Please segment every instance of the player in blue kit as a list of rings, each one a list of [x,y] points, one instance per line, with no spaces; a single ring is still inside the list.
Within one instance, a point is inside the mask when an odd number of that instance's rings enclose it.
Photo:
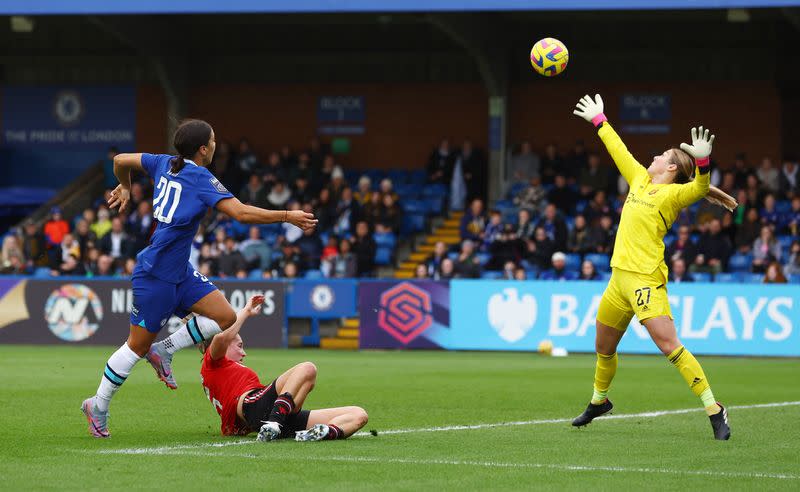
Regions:
[[[242,223],[255,224],[289,222],[305,230],[314,227],[317,222],[311,214],[300,211],[272,211],[242,204],[204,167],[211,163],[215,149],[215,136],[211,126],[202,120],[186,120],[176,130],[173,143],[179,155],[119,154],[114,159],[114,172],[120,183],[109,198],[109,206],[124,211],[130,202],[130,173],[134,170],[145,172],[154,181],[153,215],[158,223],[149,246],[139,253],[132,279],[134,297],[128,340],[108,359],[97,393],[83,402],[82,409],[88,421],[90,434],[96,437],[109,437],[107,421],[110,401],[140,359],[146,355],[161,379],[176,388],[169,363],[175,351],[208,339],[231,326],[236,320],[236,313],[222,294],[207,278],[197,272],[188,261],[192,242],[201,220],[210,206]],[[155,338],[173,314],[183,318],[190,313],[197,313],[180,330],[161,343],[156,351],[150,350]]]

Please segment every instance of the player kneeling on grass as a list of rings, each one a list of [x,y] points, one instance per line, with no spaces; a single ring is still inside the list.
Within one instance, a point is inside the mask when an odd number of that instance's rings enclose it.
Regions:
[[[312,362],[303,362],[291,368],[266,387],[261,383],[256,373],[241,362],[246,355],[239,332],[242,325],[247,318],[260,312],[264,296],[253,296],[242,310],[238,312],[236,322],[229,328],[201,345],[204,355],[201,370],[202,383],[206,394],[220,416],[222,423],[221,428],[223,435],[244,435],[258,431],[258,441],[267,441],[294,436],[297,441],[315,441],[347,438],[367,424],[368,416],[364,409],[354,406],[315,410],[302,410],[303,403],[315,384],[317,369]]]

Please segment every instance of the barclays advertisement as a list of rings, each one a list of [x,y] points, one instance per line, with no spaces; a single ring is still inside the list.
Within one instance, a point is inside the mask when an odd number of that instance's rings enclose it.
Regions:
[[[600,300],[606,284],[602,282],[491,282],[459,280],[451,282],[452,313],[451,318],[452,341],[446,348],[464,350],[510,350],[533,351],[543,339],[550,339],[555,346],[578,352],[594,352],[595,319]],[[669,287],[669,299],[679,338],[694,352],[700,354],[787,356],[800,356],[800,290],[797,286],[779,285],[719,285],[701,284],[680,284]],[[659,353],[646,330],[634,317],[619,347],[621,353]]]

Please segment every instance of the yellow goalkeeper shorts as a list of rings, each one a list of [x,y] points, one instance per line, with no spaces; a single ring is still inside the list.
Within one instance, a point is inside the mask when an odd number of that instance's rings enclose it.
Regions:
[[[658,269],[649,275],[614,268],[610,279],[601,299],[598,310],[597,320],[606,325],[622,331],[626,330],[634,313],[641,323],[648,319],[659,316],[668,316],[672,319],[671,311],[668,300],[666,280]]]

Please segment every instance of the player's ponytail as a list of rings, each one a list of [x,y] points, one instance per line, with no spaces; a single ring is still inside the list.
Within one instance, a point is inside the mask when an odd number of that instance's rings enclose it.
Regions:
[[[174,135],[173,144],[178,153],[170,162],[170,173],[175,174],[179,173],[186,165],[185,159],[193,159],[201,147],[208,145],[213,131],[212,127],[205,121],[194,119],[190,119],[182,122],[178,127]]]
[[[676,164],[678,168],[675,179],[675,183],[688,183],[692,178],[694,172],[695,164],[691,156],[681,149],[672,149],[672,163]],[[738,206],[738,202],[731,196],[714,186],[710,186],[707,194],[705,198],[708,202],[726,209],[731,212]]]

